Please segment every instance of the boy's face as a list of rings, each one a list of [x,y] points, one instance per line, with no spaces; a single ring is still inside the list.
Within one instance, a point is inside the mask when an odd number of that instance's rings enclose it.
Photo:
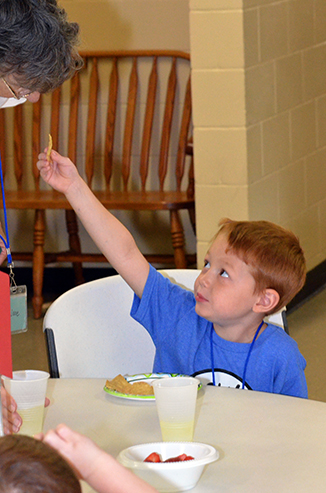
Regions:
[[[252,308],[260,297],[258,293],[254,294],[255,288],[255,281],[250,271],[249,266],[245,263],[236,255],[230,251],[226,252],[228,245],[225,235],[221,232],[216,238],[205,257],[205,265],[201,273],[196,280],[194,289],[196,302],[196,310],[197,314],[219,326],[224,327],[243,323],[245,319],[251,316],[253,312]]]

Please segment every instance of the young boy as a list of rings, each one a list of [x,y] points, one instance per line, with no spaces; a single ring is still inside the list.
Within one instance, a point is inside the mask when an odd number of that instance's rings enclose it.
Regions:
[[[82,179],[72,161],[52,150],[50,163],[43,152],[37,164],[44,180],[58,191],[64,193],[92,238],[111,264],[132,288],[135,294],[131,315],[148,330],[156,347],[154,371],[193,374],[211,373],[214,384],[303,397],[307,397],[307,388],[304,374],[305,362],[293,340],[281,329],[264,322],[264,317],[286,305],[301,288],[305,280],[305,263],[302,250],[295,236],[274,224],[262,221],[254,222],[238,222],[224,220],[207,253],[202,271],[195,283],[194,294],[184,290],[163,277],[149,264],[137,247],[132,235],[112,214],[103,207]]]

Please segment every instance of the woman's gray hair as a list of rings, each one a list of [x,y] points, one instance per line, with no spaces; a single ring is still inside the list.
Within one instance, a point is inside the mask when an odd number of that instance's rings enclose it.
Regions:
[[[77,23],[68,22],[65,10],[58,7],[56,0],[0,0],[0,76],[5,76],[9,74],[14,74],[15,80],[19,86],[29,90],[43,93],[51,91],[57,88],[77,70],[82,66],[83,62],[77,51],[79,27]]]

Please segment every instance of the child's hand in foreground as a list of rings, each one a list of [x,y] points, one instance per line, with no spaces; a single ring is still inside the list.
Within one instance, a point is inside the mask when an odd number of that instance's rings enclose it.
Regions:
[[[158,493],[156,490],[118,463],[114,458],[99,447],[90,439],[72,430],[62,423],[54,430],[50,430],[44,435],[40,435],[35,438],[40,438],[46,443],[57,450],[67,461],[73,468],[78,477],[86,481],[94,489],[99,493]]]
[[[102,454],[106,454],[90,439],[72,430],[65,425],[58,425],[56,429],[48,431],[45,435],[41,435],[37,437],[42,439],[46,443],[57,450],[73,467],[79,478],[87,480],[87,479],[91,474]]]

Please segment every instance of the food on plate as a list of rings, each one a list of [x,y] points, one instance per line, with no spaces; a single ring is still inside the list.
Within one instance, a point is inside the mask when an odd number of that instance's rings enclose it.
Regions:
[[[53,145],[52,137],[51,134],[49,134],[49,138],[47,154],[46,157],[47,161],[51,162],[50,157]]]
[[[152,386],[145,382],[140,382],[130,383],[120,374],[113,379],[106,381],[106,388],[125,394],[138,395],[154,395],[154,391]]]
[[[167,459],[164,461],[162,461],[161,456],[156,452],[152,452],[145,460],[144,458],[144,462],[161,463],[178,462],[183,461],[194,460],[194,457],[190,456],[187,455],[183,453],[176,457],[172,457]]]

